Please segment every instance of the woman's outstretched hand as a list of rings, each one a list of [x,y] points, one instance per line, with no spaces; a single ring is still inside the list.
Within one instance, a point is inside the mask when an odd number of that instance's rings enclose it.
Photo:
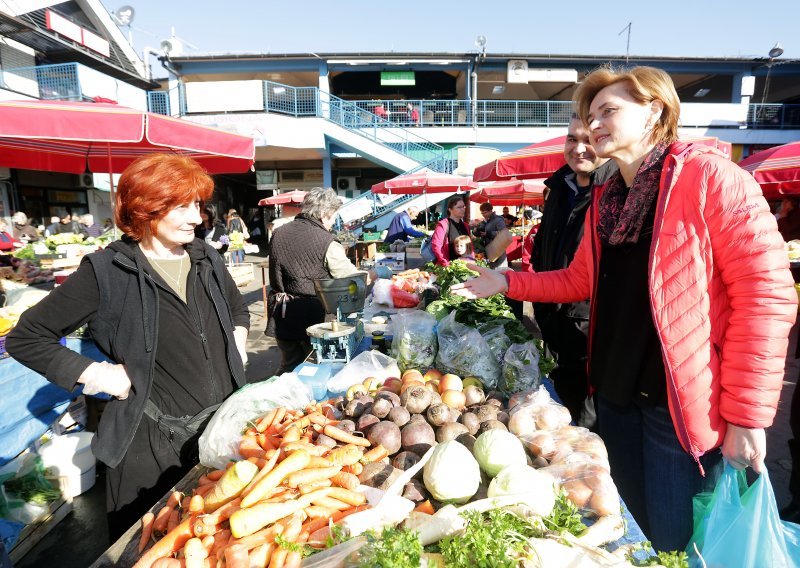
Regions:
[[[453,285],[450,289],[451,293],[470,299],[483,298],[491,296],[500,293],[505,293],[508,289],[507,280],[503,274],[487,268],[481,267],[471,263],[467,265],[470,269],[479,273],[479,276],[463,283]]]

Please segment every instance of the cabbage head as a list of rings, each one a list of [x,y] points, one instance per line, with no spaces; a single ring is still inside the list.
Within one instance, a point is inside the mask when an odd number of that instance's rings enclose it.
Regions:
[[[491,477],[496,476],[505,466],[527,463],[525,450],[521,441],[513,434],[504,430],[494,429],[485,432],[478,437],[473,448],[473,453],[479,464],[481,469]]]
[[[426,488],[436,500],[446,503],[466,503],[477,491],[481,481],[480,468],[474,457],[466,447],[454,440],[436,445],[429,460],[425,465],[423,471],[423,481]]]

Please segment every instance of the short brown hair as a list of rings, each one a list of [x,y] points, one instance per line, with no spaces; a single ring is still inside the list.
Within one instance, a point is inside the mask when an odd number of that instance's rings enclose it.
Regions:
[[[485,202],[480,205],[479,210],[482,212],[489,211],[493,210],[493,205],[489,202]]]
[[[466,252],[469,254],[474,254],[474,249],[472,239],[467,235],[460,235],[453,240],[453,246],[458,244],[465,243],[466,245]]]
[[[603,88],[619,83],[624,82],[631,97],[639,103],[644,104],[657,100],[662,102],[664,108],[658,121],[653,127],[650,141],[656,143],[671,143],[678,139],[678,125],[680,113],[680,101],[671,78],[666,72],[656,68],[644,66],[635,67],[629,70],[616,69],[610,65],[604,65],[588,74],[575,91],[573,99],[578,116],[587,125],[591,102]]]
[[[158,222],[171,210],[177,206],[186,204],[195,200],[206,201],[213,195],[214,182],[202,167],[193,159],[175,154],[151,154],[137,159],[126,168],[120,177],[116,197],[115,217],[117,226],[127,235],[140,242],[149,233],[156,236]]]
[[[463,198],[459,195],[455,195],[448,199],[447,205],[447,209],[450,210],[460,202],[466,205],[466,203]]]

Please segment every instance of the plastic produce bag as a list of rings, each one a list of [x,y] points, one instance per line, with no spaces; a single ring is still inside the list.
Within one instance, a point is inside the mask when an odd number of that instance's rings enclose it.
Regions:
[[[505,327],[502,323],[490,322],[479,324],[478,328],[481,334],[486,341],[493,355],[498,363],[502,364],[505,353],[512,343],[506,334]]]
[[[331,393],[344,393],[350,386],[363,382],[366,377],[374,377],[382,383],[387,377],[399,377],[400,373],[397,362],[393,358],[374,350],[361,352],[349,362],[335,375],[329,381],[327,387]]]
[[[507,396],[518,392],[537,388],[542,383],[539,368],[539,352],[533,341],[520,344],[515,344],[508,348],[504,356],[501,376],[497,388]]]
[[[392,299],[392,281],[387,279],[379,279],[375,281],[372,290],[372,302],[378,304],[385,305],[391,308],[394,307]]]
[[[436,359],[438,370],[453,372],[463,377],[470,376],[478,377],[482,382],[486,390],[493,389],[497,385],[500,374],[500,367],[493,355],[487,343],[478,330],[455,321],[455,312],[452,312],[441,320],[438,327],[438,334],[439,352]]]
[[[401,371],[408,369],[421,369],[433,366],[437,352],[437,342],[435,328],[437,323],[435,317],[422,310],[410,310],[392,315],[393,336],[392,352]]]
[[[708,504],[702,515],[696,515],[694,533],[686,550],[692,566],[700,566],[704,564],[710,568],[720,566],[788,568],[800,568],[800,525],[781,521],[773,491],[766,468],[748,489],[745,478],[726,462],[723,473],[710,499],[704,494],[698,495],[695,500],[708,500]],[[700,553],[702,560],[698,557],[695,546]]]
[[[303,408],[313,401],[311,389],[300,380],[295,373],[285,373],[281,376],[266,381],[246,385],[235,392],[221,405],[212,418],[199,440],[199,462],[206,466],[222,470],[230,460],[241,460],[238,450],[241,437],[249,422],[261,416],[273,408],[284,407],[291,409]]]

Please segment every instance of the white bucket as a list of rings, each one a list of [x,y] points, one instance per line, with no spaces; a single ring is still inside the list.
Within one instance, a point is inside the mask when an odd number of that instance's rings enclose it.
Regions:
[[[41,446],[38,451],[44,466],[48,472],[48,477],[56,478],[65,497],[73,497],[79,495],[93,487],[95,480],[96,460],[91,450],[91,441],[94,435],[90,432],[76,432],[56,437]]]

